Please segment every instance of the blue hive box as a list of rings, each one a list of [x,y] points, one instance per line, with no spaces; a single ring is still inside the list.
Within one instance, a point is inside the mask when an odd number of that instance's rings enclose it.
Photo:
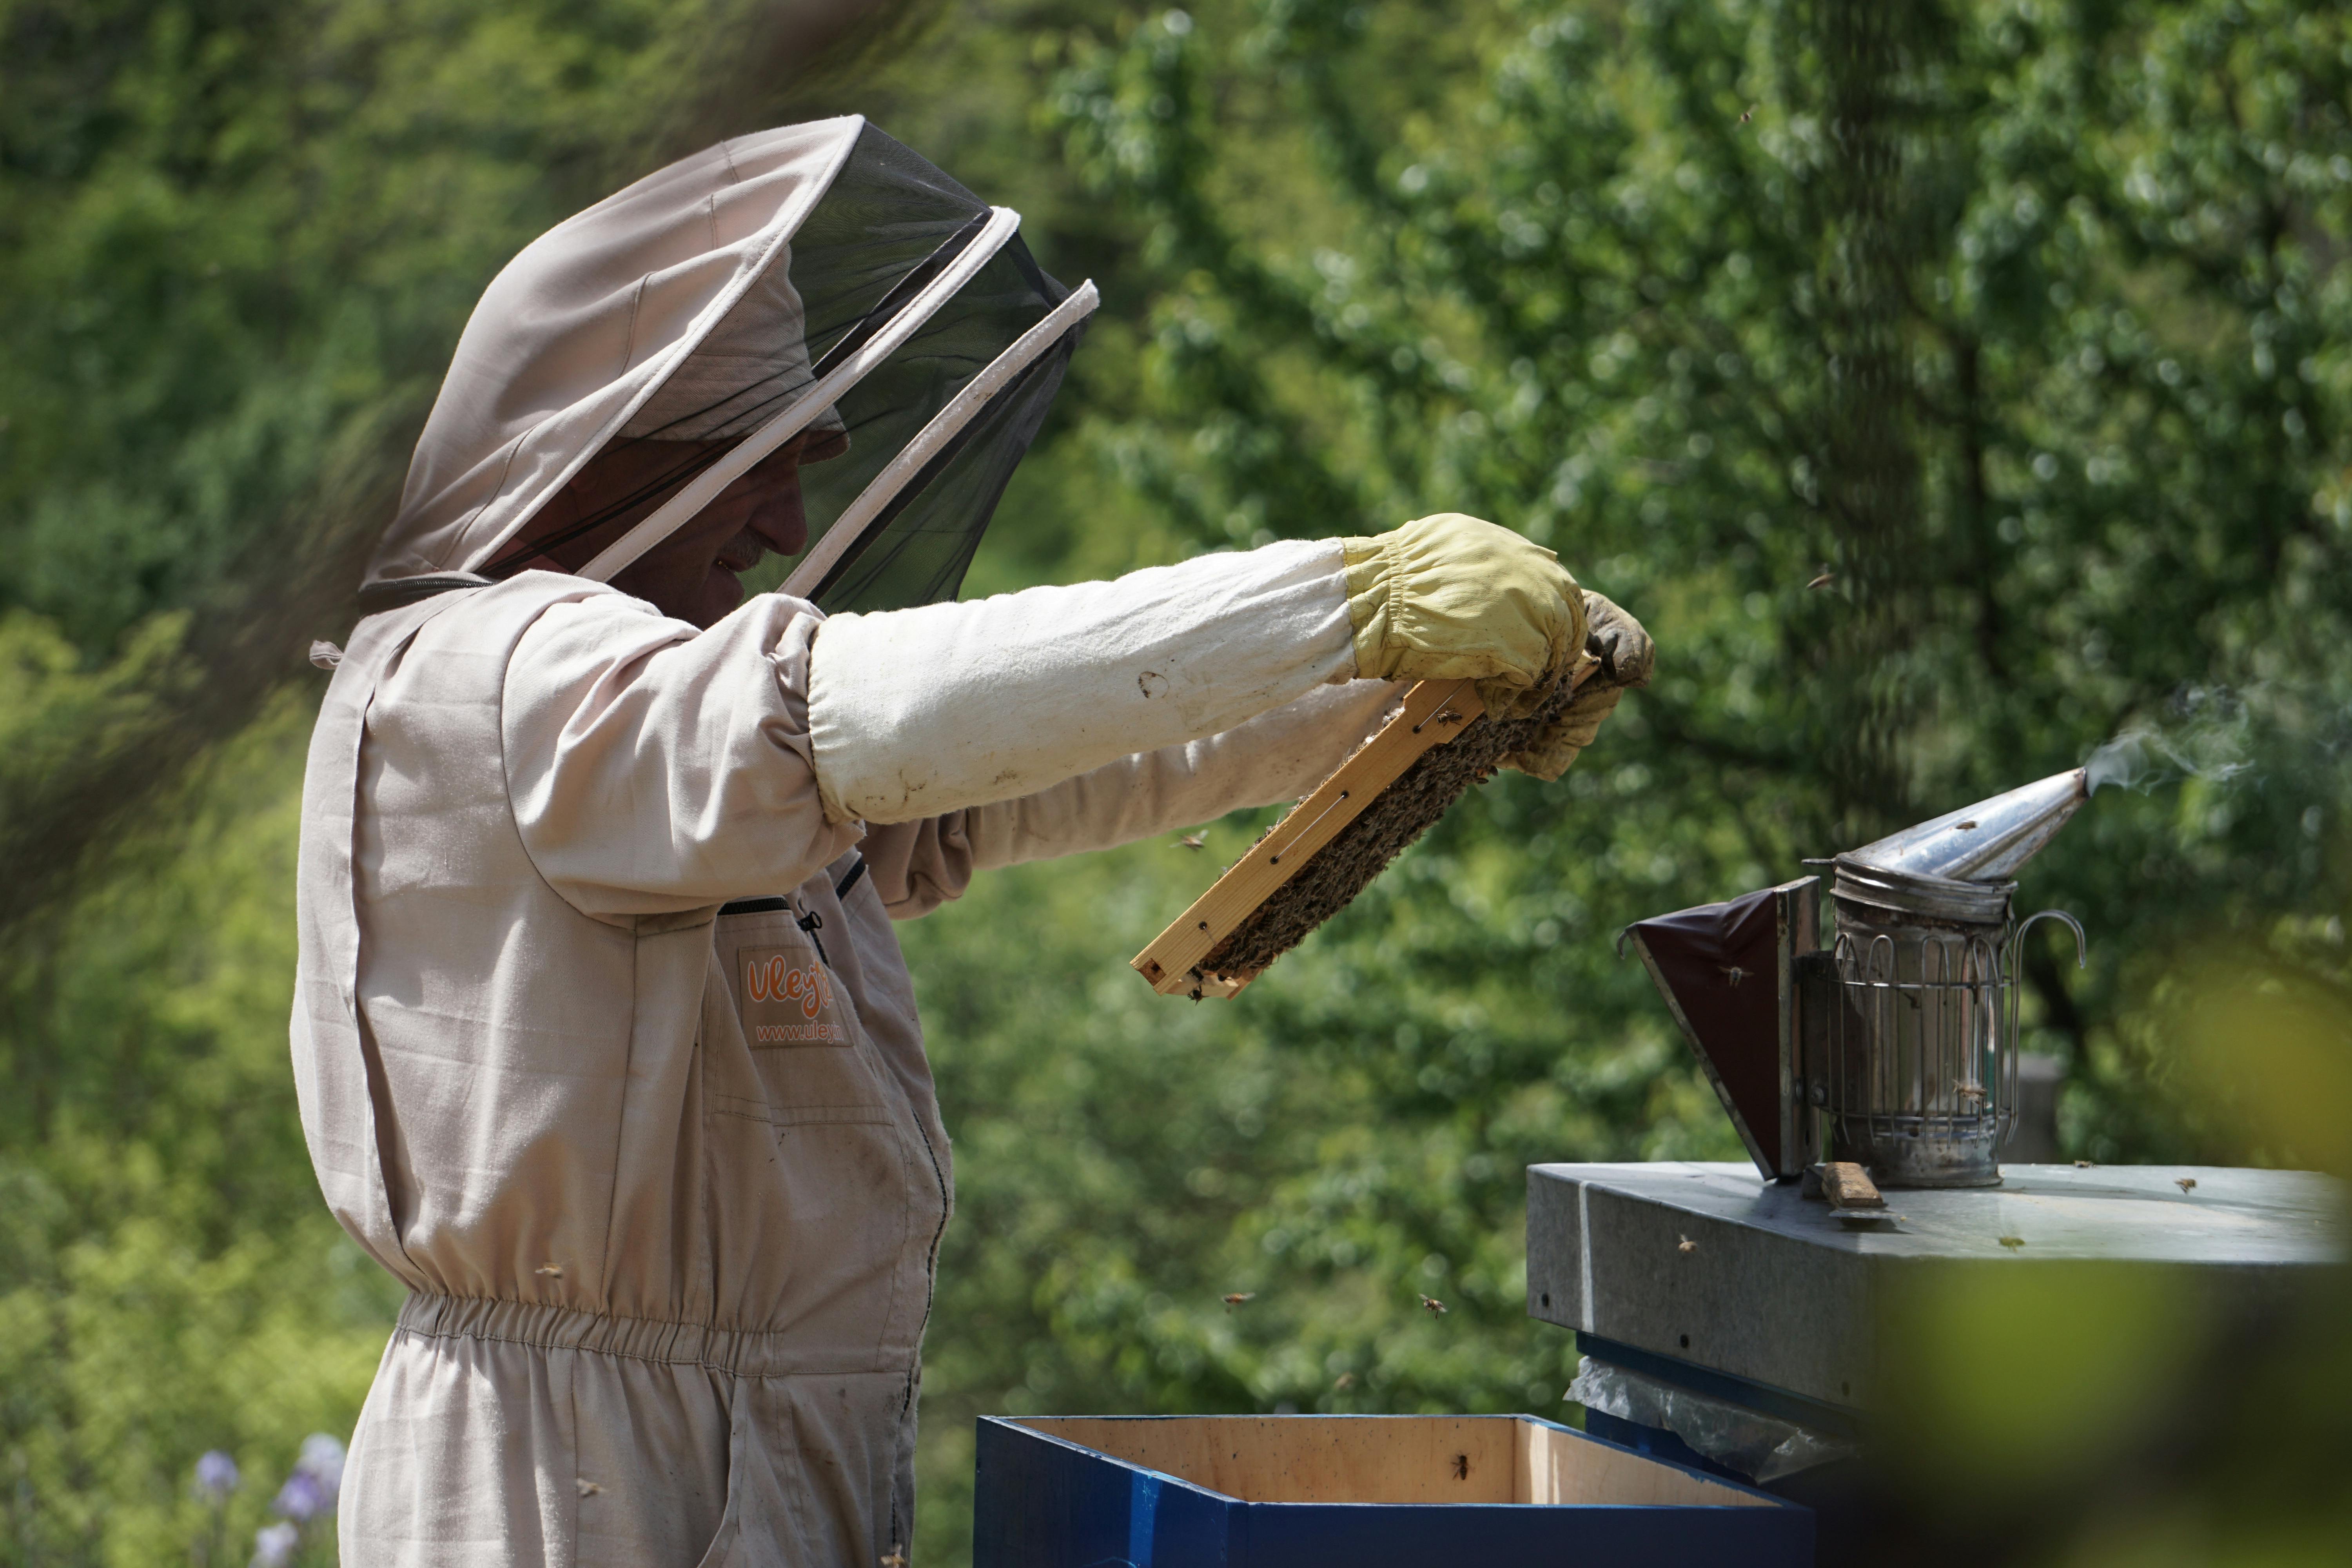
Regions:
[[[978,1430],[974,1568],[1440,1568],[1455,1563],[1643,1568],[1811,1568],[1814,1518],[1799,1505],[1529,1416],[1290,1416],[982,1418]]]

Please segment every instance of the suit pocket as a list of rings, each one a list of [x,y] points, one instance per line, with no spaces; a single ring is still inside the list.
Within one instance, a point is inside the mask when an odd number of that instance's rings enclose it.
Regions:
[[[883,1365],[885,1350],[908,1339],[908,1260],[929,1247],[930,1237],[918,1223],[915,1181],[935,1182],[923,1143],[831,969],[788,909],[719,917],[714,957],[728,990],[705,1008],[706,1129],[710,1146],[718,1310],[728,1324],[790,1331],[797,1365],[842,1371]]]

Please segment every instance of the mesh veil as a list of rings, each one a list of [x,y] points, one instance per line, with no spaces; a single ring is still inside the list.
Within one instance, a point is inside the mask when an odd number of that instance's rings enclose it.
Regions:
[[[612,531],[617,519],[644,516],[750,433],[794,405],[811,385],[872,338],[914,294],[975,240],[991,210],[978,197],[896,141],[867,124],[838,173],[778,258],[604,449],[632,448],[635,489],[516,546],[488,570],[496,577],[541,561],[549,544]],[[1069,296],[1014,236],[883,362],[855,383],[797,438],[811,551],[883,470],[974,377]],[[1074,326],[985,403],[971,421],[863,527],[859,542],[811,595],[827,611],[899,608],[953,597],[1014,468],[1035,437],[1079,334]]]
[[[1067,335],[997,395],[955,443],[925,467],[878,520],[866,545],[818,584],[810,596],[827,613],[884,610],[953,598],[1013,473],[1035,436],[1058,389],[1079,328]]]

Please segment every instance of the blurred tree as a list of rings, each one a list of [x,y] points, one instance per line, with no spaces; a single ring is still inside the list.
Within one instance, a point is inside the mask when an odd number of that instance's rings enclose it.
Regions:
[[[1049,1409],[1557,1409],[1573,1347],[1524,1319],[1519,1166],[1534,1159],[1737,1156],[1731,1134],[1641,975],[1607,956],[1626,920],[1793,876],[1798,860],[2074,762],[2121,730],[2166,792],[2102,796],[2032,868],[2027,891],[2084,916],[2099,967],[2078,982],[2035,959],[2041,1039],[2074,1054],[2068,1138],[2085,1155],[2340,1162],[2340,1032],[2323,1026],[2342,981],[2352,312],[2352,39],[2334,9],[2278,0],[1996,3],[1229,0],[1116,18],[1076,0],[986,0],[923,32],[901,14],[726,5],[17,4],[0,10],[0,271],[16,305],[0,338],[0,858],[13,890],[0,994],[0,1562],[157,1561],[198,1537],[194,1458],[226,1447],[247,1473],[231,1519],[249,1531],[308,1429],[346,1430],[387,1319],[383,1288],[318,1209],[283,1068],[293,809],[310,687],[269,704],[312,632],[327,632],[460,323],[490,271],[544,226],[667,155],[753,123],[862,108],[992,199],[1021,206],[1045,264],[1110,300],[973,576],[975,592],[1092,574],[1278,535],[1365,531],[1441,507],[1486,512],[1549,543],[1659,635],[1663,671],[1561,785],[1499,778],[1238,1004],[1182,1006],[1151,995],[1123,963],[1263,822],[1213,825],[1204,853],[1165,843],[998,876],[907,935],[958,1149],[961,1194],[929,1341],[920,1558],[954,1562],[968,1540],[971,1415]],[[2296,1025],[2265,1047],[2284,1068],[2220,1093],[2238,1038],[2215,1020],[2240,972]],[[893,47],[826,83],[774,79],[844,22]]]
[[[1265,0],[1160,12],[1119,29],[1069,28],[1044,127],[1139,247],[1149,311],[1137,376],[1076,434],[1150,510],[1128,527],[1183,552],[1380,527],[1435,509],[1489,514],[1551,544],[1658,634],[1662,672],[1559,787],[1500,778],[1239,1003],[1186,1013],[1094,966],[1113,932],[1129,952],[1212,874],[1170,845],[1003,879],[908,935],[965,1152],[929,1390],[934,1416],[990,1409],[1546,1409],[1568,1347],[1525,1324],[1517,1211],[1526,1160],[1737,1152],[1643,980],[1609,957],[1625,921],[1798,875],[1799,862],[2081,761],[2119,731],[2163,793],[2107,795],[2031,868],[2025,896],[2084,916],[2096,967],[2079,981],[2034,952],[2030,1027],[2071,1059],[2067,1142],[2095,1158],[2333,1159],[2225,1109],[2161,978],[2223,931],[2261,943],[2282,910],[2340,954],[2345,808],[2352,298],[2352,37],[2336,8],[2305,4],[1511,3],[1468,7]],[[968,1474],[954,1430],[934,1437],[933,1499]]]
[[[2335,8],[2303,5],[1791,4],[1507,5],[1465,13],[1282,0],[1210,23],[1172,10],[1115,43],[1076,38],[1052,118],[1081,174],[1147,227],[1158,292],[1145,409],[1094,433],[1098,447],[1201,546],[1362,527],[1442,507],[1490,513],[1555,546],[1660,635],[1663,673],[1567,787],[1562,823],[1606,813],[1611,856],[1556,852],[1527,875],[1620,921],[1674,901],[1724,896],[1921,816],[2072,764],[2122,728],[2235,737],[2202,794],[2101,805],[2032,868],[2032,892],[2058,894],[2090,918],[2102,970],[2079,997],[2036,959],[2043,1020],[2083,1052],[2113,1003],[2117,953],[2147,951],[2231,911],[2302,907],[2328,896],[2318,842],[2338,808],[2352,447],[2345,246],[2352,233],[2352,35]],[[2127,1084],[2082,1108],[2134,1149]],[[1431,62],[1482,38],[1477,86]],[[1617,1032],[1584,974],[1573,985],[1596,1036]]]

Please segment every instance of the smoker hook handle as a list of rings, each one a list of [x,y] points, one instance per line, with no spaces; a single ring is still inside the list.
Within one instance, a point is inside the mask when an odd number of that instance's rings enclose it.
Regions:
[[[2029,916],[2017,926],[2011,934],[2008,962],[2013,974],[2026,933],[2035,923],[2044,919],[2054,918],[2064,923],[2076,936],[2078,969],[2087,966],[2087,940],[2084,929],[2074,916],[2063,910],[2047,909]]]
[[[2003,979],[2007,989],[2006,1036],[2000,1046],[2008,1065],[2004,1077],[2013,1079],[2021,1024],[2022,994],[2019,982],[2018,964],[2023,938],[2033,924],[2047,917],[2061,920],[2076,936],[2078,968],[2086,967],[2086,936],[2077,919],[2063,910],[2050,909],[2034,913],[2018,924],[2011,935]],[[2014,1103],[2015,1089],[2013,1080],[2009,1086],[2011,1103]]]

